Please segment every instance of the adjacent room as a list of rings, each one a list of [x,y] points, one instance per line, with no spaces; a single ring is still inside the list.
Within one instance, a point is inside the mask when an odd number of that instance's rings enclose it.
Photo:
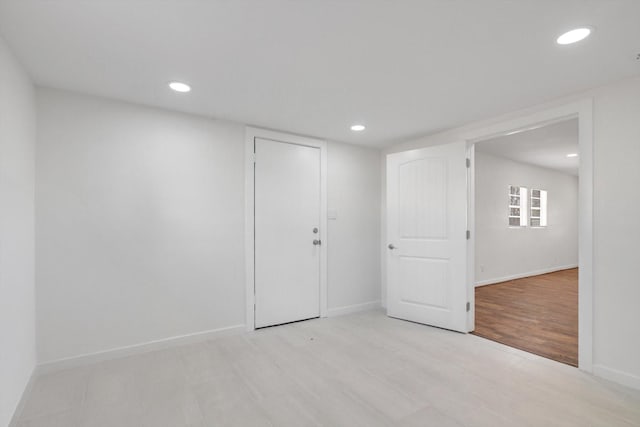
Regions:
[[[640,155],[640,3],[634,0],[445,1],[135,0],[0,0],[0,427],[419,426],[640,426],[640,360],[638,263]]]
[[[579,148],[577,118],[536,128],[511,132],[507,135],[476,143],[474,160],[476,237],[475,242],[475,290],[476,318],[474,334],[574,366],[578,366],[578,226],[579,222],[578,199]]]

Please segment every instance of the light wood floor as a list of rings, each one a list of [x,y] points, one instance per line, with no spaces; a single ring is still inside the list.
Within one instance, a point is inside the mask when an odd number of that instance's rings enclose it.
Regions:
[[[574,366],[578,366],[578,269],[576,268],[479,287],[475,289],[476,307],[475,334],[498,342]]]
[[[341,317],[307,321],[214,340],[209,342],[141,355],[57,373],[39,378],[26,405],[21,426],[107,426],[112,427],[145,426],[358,426],[590,426],[640,426],[640,393],[593,377],[573,368],[481,338],[388,318],[379,310]]]

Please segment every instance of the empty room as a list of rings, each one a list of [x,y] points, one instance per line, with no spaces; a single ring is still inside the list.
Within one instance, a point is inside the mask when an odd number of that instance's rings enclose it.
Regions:
[[[640,426],[639,252],[640,183],[640,3],[635,0],[545,0],[303,1],[281,0],[0,0],[0,427],[419,426]]]
[[[507,135],[476,143],[474,147],[474,190],[476,234],[475,243],[475,300],[476,310],[474,334],[574,366],[578,366],[578,225],[579,221],[578,202],[579,164],[578,119],[570,119],[535,128],[511,132]]]

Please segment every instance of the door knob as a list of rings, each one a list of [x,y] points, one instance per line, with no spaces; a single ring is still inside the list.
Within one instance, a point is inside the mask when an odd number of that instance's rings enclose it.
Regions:
[[[391,242],[388,246],[389,249],[392,250],[397,249],[397,247],[392,244]]]
[[[314,239],[313,241],[313,245],[321,245],[321,240],[317,239]]]

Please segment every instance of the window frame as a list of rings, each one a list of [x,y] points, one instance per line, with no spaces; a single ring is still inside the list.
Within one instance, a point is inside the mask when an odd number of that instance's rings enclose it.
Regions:
[[[532,188],[529,198],[529,226],[533,228],[544,228],[548,226],[548,191],[536,188],[537,189]],[[533,200],[539,200],[538,206],[534,207]],[[533,210],[538,211],[538,215],[534,215]],[[539,196],[534,196],[534,192],[538,192]],[[534,225],[533,221],[537,220],[538,224]]]
[[[509,185],[508,188],[507,221],[507,226],[510,228],[522,228],[528,226],[528,188],[523,186]],[[514,197],[518,197],[519,204],[514,206],[511,202]],[[512,209],[519,209],[520,215],[512,215]],[[512,225],[512,219],[517,219],[519,223],[518,225]],[[513,193],[513,189],[517,189],[517,193]]]

